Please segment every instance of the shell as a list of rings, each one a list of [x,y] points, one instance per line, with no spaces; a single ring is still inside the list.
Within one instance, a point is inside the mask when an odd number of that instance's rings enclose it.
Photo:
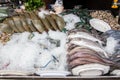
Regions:
[[[93,18],[93,20],[92,18],[89,22],[92,27],[97,30],[101,32],[105,32],[109,30],[111,30],[111,29],[110,25],[102,20]]]
[[[0,26],[0,31],[7,33],[12,33],[13,31],[7,24],[1,23]]]
[[[54,30],[62,30],[64,28],[65,24],[64,20],[61,18],[63,17],[61,17],[56,14],[44,14],[45,17],[44,18],[39,16],[38,16],[37,12],[24,12],[22,13],[18,13],[18,14],[17,16],[13,16],[9,18],[5,18],[7,19],[3,21],[4,23],[5,24],[9,26],[13,31],[11,32],[25,32],[23,31],[35,32],[37,31],[41,33],[45,31]]]

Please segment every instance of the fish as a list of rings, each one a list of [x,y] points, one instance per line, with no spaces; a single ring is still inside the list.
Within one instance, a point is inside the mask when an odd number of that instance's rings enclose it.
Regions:
[[[24,15],[25,15],[25,19],[29,28],[30,28],[32,32],[33,32],[37,31],[35,27],[34,29],[34,26],[32,22],[32,20],[29,13],[25,12]]]
[[[110,69],[110,66],[108,66],[96,63],[90,63],[92,64],[87,64],[79,66],[76,67],[71,70],[71,71],[73,75],[86,76],[98,76],[103,75],[108,73]]]
[[[53,28],[55,30],[59,30],[57,24],[54,19],[53,19],[51,15],[46,15],[46,18],[49,22]]]
[[[28,25],[27,24],[25,17],[25,15],[21,15],[23,14],[19,15],[20,19],[20,21],[25,30],[26,31],[30,32],[31,31]]]
[[[11,27],[14,31],[15,32],[20,32],[16,27],[14,21],[10,18],[8,19],[7,19],[2,23],[6,23],[6,24],[10,26],[8,27]]]
[[[81,46],[89,48],[95,51],[103,53],[105,57],[110,57],[108,55],[100,45],[95,42],[93,42],[93,41],[81,38],[82,39],[78,40],[74,39],[70,41],[70,43]]]
[[[0,31],[2,31],[4,33],[13,33],[14,32],[12,28],[10,27],[9,26],[9,25],[2,23],[0,23]]]
[[[94,37],[90,34],[86,32],[75,32],[77,33],[68,35],[68,39],[77,38],[82,38],[87,39],[92,41],[97,42],[102,45],[103,42],[98,39]]]
[[[20,21],[20,18],[17,16],[13,17],[12,18],[15,24],[15,26],[20,32],[24,32],[25,30],[22,25]]]
[[[65,22],[63,18],[57,15],[53,14],[51,14],[51,16],[55,21],[57,24],[60,31],[65,27]]]

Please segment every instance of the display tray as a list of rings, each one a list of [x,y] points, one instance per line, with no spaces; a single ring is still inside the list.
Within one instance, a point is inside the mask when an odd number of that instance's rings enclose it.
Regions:
[[[92,77],[88,76],[83,76],[85,77],[77,76],[65,76],[63,77],[59,76],[55,76],[49,77],[51,76],[47,77],[35,76],[0,76],[0,80],[120,80],[120,76],[95,76],[97,77],[90,76]],[[97,11],[95,10],[88,10],[91,12]],[[109,10],[105,10],[107,11],[111,13]]]
[[[0,80],[120,80],[120,76],[103,76],[91,77],[85,76],[87,77],[73,76],[59,77],[47,77],[33,76],[0,76]]]

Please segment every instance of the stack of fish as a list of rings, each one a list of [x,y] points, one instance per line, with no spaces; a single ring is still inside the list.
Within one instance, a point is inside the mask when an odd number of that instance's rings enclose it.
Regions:
[[[2,25],[0,27],[2,27],[4,23],[5,26],[7,24],[8,27],[7,28],[11,31],[6,31],[8,32],[10,33],[15,32],[25,32],[23,31],[35,32],[37,31],[41,33],[41,32],[51,30],[62,30],[64,28],[65,24],[65,23],[62,17],[61,17],[56,14],[50,14],[49,12],[45,11],[37,12],[38,11],[34,12],[26,12],[20,13],[16,16],[11,16],[13,17],[7,18],[7,19],[3,21]],[[7,32],[5,31],[4,30],[4,29],[1,30],[2,32]]]
[[[68,65],[70,69],[73,74],[73,75],[88,76],[94,76],[103,75],[109,72],[109,63],[112,63],[108,60],[107,59],[108,55],[107,54],[103,49],[101,46],[102,43],[103,42],[93,36],[88,32],[84,30],[72,29],[74,30],[69,31],[68,34],[68,41],[67,45],[68,57],[67,62],[68,60]]]

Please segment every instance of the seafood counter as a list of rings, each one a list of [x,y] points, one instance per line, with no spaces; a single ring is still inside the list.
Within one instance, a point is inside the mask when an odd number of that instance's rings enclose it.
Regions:
[[[120,26],[117,21],[117,18],[114,18],[111,13],[110,13],[106,11],[93,11],[91,12],[87,10],[83,9],[79,9],[75,8],[77,9],[66,10],[63,12],[59,14],[54,13],[47,10],[36,11],[17,13],[17,15],[5,18],[1,24],[0,22],[0,75],[8,76],[12,75],[13,76],[27,76],[34,75],[43,77],[46,76],[59,76],[63,77],[68,76],[76,76],[83,77],[87,76],[91,77],[106,76],[120,76],[120,41]]]

